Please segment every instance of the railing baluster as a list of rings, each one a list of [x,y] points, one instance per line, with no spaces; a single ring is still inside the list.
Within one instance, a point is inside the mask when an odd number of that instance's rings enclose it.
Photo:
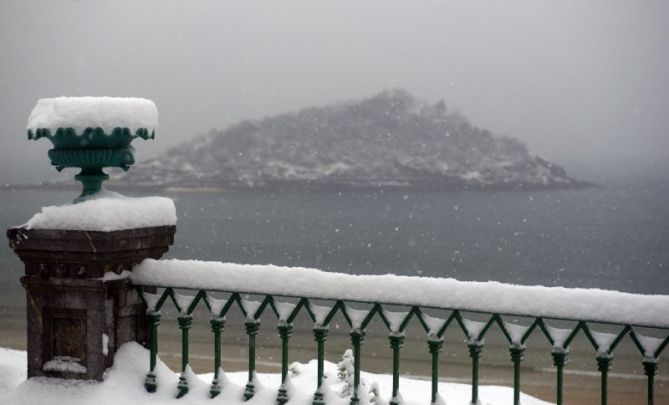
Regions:
[[[318,325],[313,330],[316,342],[317,342],[317,387],[312,404],[315,405],[324,405],[324,398],[322,390],[322,386],[324,377],[324,344],[327,338],[328,329],[326,326]]]
[[[556,405],[563,405],[563,380],[564,366],[565,366],[568,354],[566,351],[560,350],[554,350],[551,354],[553,359],[553,363],[557,369],[556,372],[557,376],[556,399]]]
[[[612,360],[612,356],[605,354],[601,354],[596,357],[598,369],[601,374],[601,405],[607,405],[607,381],[608,373]]]
[[[285,322],[281,322],[278,327],[278,331],[282,342],[281,385],[278,391],[277,402],[280,405],[285,404],[288,400],[288,396],[286,383],[288,372],[288,360],[289,340],[292,334],[293,326]]]
[[[520,405],[520,365],[524,355],[525,347],[519,346],[511,346],[509,350],[510,350],[511,357],[514,367],[514,405]]]
[[[431,404],[436,404],[437,400],[438,390],[438,380],[439,372],[438,368],[439,354],[443,346],[443,339],[435,337],[429,337],[428,342],[429,351],[431,354],[432,367],[431,382]]]
[[[669,342],[669,336],[668,336],[662,340],[654,338],[645,341],[645,344],[640,340],[641,336],[631,327],[629,334],[633,342],[643,356],[642,364],[644,369],[644,373],[647,377],[647,404],[652,405],[654,402],[654,378],[657,372],[659,358],[658,358]]]
[[[248,362],[248,381],[245,387],[244,396],[245,400],[248,400],[254,396],[255,392],[254,378],[255,376],[255,366],[256,354],[255,350],[256,346],[255,343],[256,339],[255,338],[258,332],[260,323],[258,320],[252,319],[247,319],[245,323],[245,327],[248,338],[249,345],[248,350],[249,355]]]
[[[393,352],[393,374],[392,397],[388,404],[393,405],[399,405],[400,401],[398,396],[399,392],[399,377],[400,355],[400,350],[403,346],[403,344],[405,337],[402,333],[391,333],[389,336],[390,346]]]
[[[150,327],[150,369],[145,380],[145,390],[152,393],[157,389],[155,370],[157,360],[158,342],[158,335],[157,330],[161,316],[159,311],[148,311],[147,316]]]
[[[415,314],[427,333],[427,343],[431,359],[431,405],[436,405],[442,401],[439,392],[439,354],[443,348],[443,335],[451,321],[456,321],[464,333],[471,360],[471,404],[479,405],[479,380],[480,360],[484,346],[484,335],[491,325],[497,322],[508,341],[513,370],[513,404],[520,405],[521,387],[521,366],[526,350],[525,343],[535,328],[542,330],[552,346],[551,356],[557,372],[556,404],[564,404],[564,370],[569,352],[569,345],[579,331],[583,331],[596,350],[597,367],[601,375],[601,405],[608,403],[608,375],[612,362],[614,349],[628,333],[643,356],[642,362],[647,381],[647,404],[654,404],[654,380],[657,372],[659,355],[669,343],[669,336],[662,339],[637,335],[631,325],[625,325],[617,335],[593,331],[588,326],[589,321],[579,321],[573,330],[554,328],[546,325],[543,318],[537,317],[529,327],[504,322],[503,315],[492,313],[492,317],[485,323],[462,318],[458,309],[453,309],[447,320],[429,317],[420,307],[414,306],[407,312],[386,312],[380,303],[374,303],[372,309],[366,312],[349,308],[343,300],[337,300],[333,307],[310,305],[309,298],[299,297],[298,303],[279,306],[271,295],[266,295],[262,302],[242,300],[239,292],[234,292],[223,306],[223,301],[208,298],[205,290],[200,290],[195,297],[185,296],[174,293],[174,287],[165,287],[163,294],[145,293],[137,286],[140,296],[149,309],[146,314],[150,330],[150,368],[144,383],[147,392],[155,392],[157,388],[158,327],[161,319],[160,309],[166,300],[171,298],[178,310],[177,320],[181,333],[182,362],[178,385],[177,399],[187,394],[193,381],[189,361],[189,331],[192,325],[192,313],[199,301],[204,299],[212,314],[210,323],[214,338],[214,371],[210,391],[212,399],[222,392],[225,378],[221,366],[221,337],[225,322],[225,313],[235,302],[239,305],[246,319],[244,324],[248,338],[248,380],[243,393],[245,401],[253,398],[256,392],[256,343],[262,311],[269,305],[279,319],[278,330],[282,345],[281,366],[281,382],[276,399],[277,405],[286,405],[289,401],[289,342],[293,332],[293,321],[301,308],[305,307],[314,323],[313,332],[317,347],[317,386],[311,405],[325,405],[326,388],[324,376],[325,345],[329,329],[328,325],[339,309],[351,328],[350,337],[353,350],[353,377],[350,381],[350,351],[345,358],[346,391],[351,396],[349,405],[361,405],[361,349],[365,339],[365,328],[375,315],[379,315],[389,331],[388,339],[392,353],[392,392],[389,405],[399,405],[403,402],[400,392],[400,355],[405,339],[404,331]],[[593,324],[606,324],[600,321],[592,321]],[[553,319],[558,322],[568,319]],[[350,300],[354,303],[367,302]]]
[[[185,314],[177,317],[179,327],[181,330],[182,340],[181,344],[182,348],[182,365],[181,374],[179,378],[177,398],[180,398],[189,392],[188,380],[186,375],[186,371],[189,364],[189,330],[192,324],[192,316]]]
[[[213,398],[220,394],[221,390],[220,381],[219,381],[221,365],[221,334],[223,330],[225,321],[222,318],[214,317],[210,320],[211,329],[214,334],[214,375],[210,392],[210,396]]]
[[[653,405],[654,401],[654,377],[657,371],[657,362],[654,360],[644,360],[643,362],[644,372],[647,377],[647,401],[648,405]]]
[[[365,333],[359,329],[356,328],[350,333],[351,341],[353,347],[354,363],[354,383],[353,390],[350,403],[352,405],[358,405],[359,403],[358,389],[360,384],[361,358],[361,346],[364,342]]]
[[[472,393],[471,404],[477,405],[479,403],[478,396],[479,372],[479,361],[484,345],[481,340],[477,340],[468,344],[469,353],[472,360]]]

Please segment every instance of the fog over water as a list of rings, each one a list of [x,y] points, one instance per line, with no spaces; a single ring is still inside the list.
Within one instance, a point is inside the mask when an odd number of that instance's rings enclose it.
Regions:
[[[604,183],[613,182],[666,180],[669,169],[669,29],[669,1],[566,0],[556,1],[362,1],[344,0],[316,2],[310,0],[270,1],[22,1],[8,0],[0,4],[0,182],[37,181],[55,177],[46,156],[49,141],[27,142],[24,127],[28,115],[37,98],[64,95],[140,96],[155,100],[160,110],[160,128],[155,143],[136,142],[138,160],[148,158],[188,137],[247,118],[257,118],[303,107],[366,97],[386,88],[400,87],[431,103],[443,98],[449,107],[463,112],[475,123],[494,132],[512,135],[528,143],[533,151],[566,167],[572,175]]]

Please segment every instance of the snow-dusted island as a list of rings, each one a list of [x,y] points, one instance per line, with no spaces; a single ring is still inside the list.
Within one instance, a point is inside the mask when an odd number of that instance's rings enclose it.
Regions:
[[[212,130],[209,134],[185,141],[155,159],[141,163],[119,180],[120,184],[135,187],[291,190],[376,190],[380,189],[447,190],[476,189],[556,189],[586,187],[591,184],[572,178],[563,168],[536,155],[521,142],[513,138],[496,135],[473,124],[461,114],[447,108],[444,102],[432,104],[419,100],[402,89],[390,89],[366,99],[304,109],[257,120],[242,121],[222,130]]]

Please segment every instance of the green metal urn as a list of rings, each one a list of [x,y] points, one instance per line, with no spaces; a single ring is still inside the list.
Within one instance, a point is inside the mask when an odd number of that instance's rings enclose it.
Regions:
[[[82,194],[74,202],[79,202],[91,198],[103,190],[102,183],[110,177],[102,169],[106,167],[117,167],[126,171],[135,163],[134,152],[131,142],[137,138],[147,140],[155,138],[158,116],[157,108],[151,100],[137,98],[91,97],[60,97],[39,100],[28,120],[27,131],[29,139],[48,138],[54,147],[47,152],[52,164],[59,172],[65,168],[80,168],[81,172],[74,177],[83,184]]]

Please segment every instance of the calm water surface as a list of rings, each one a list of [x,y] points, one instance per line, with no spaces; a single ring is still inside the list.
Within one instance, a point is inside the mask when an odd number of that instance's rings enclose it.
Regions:
[[[646,187],[636,186],[543,192],[362,193],[260,193],[167,193],[176,203],[179,219],[175,245],[166,256],[179,258],[316,267],[324,270],[360,274],[395,274],[444,277],[479,281],[494,280],[519,284],[600,288],[651,294],[669,294],[669,189],[665,187]],[[1,190],[0,195],[0,227],[4,229],[24,222],[42,206],[70,202],[76,191]],[[0,289],[17,290],[22,267],[9,248],[0,248]]]

